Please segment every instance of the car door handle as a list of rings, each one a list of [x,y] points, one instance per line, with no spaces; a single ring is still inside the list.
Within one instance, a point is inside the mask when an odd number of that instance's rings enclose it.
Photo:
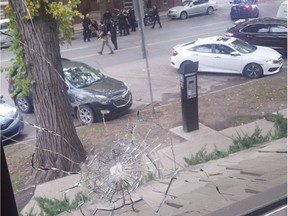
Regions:
[[[193,54],[193,56],[198,56],[198,54]]]
[[[216,56],[215,58],[220,59],[221,57],[220,56]]]

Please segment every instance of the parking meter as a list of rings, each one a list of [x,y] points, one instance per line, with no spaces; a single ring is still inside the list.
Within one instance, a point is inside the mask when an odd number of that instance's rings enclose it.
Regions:
[[[197,80],[198,62],[184,62],[179,69],[180,77],[181,99],[182,111],[183,131],[188,132],[199,129],[198,107],[198,91]]]

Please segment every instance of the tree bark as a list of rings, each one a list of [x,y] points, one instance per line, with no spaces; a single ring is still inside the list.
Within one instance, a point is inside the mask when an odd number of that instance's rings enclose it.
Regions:
[[[37,167],[50,168],[56,168],[66,171],[79,171],[79,164],[84,161],[86,157],[86,153],[77,135],[69,108],[67,92],[62,68],[58,33],[59,33],[57,21],[51,16],[45,13],[45,8],[41,5],[39,11],[39,16],[34,18],[30,21],[26,21],[22,18],[28,14],[22,0],[8,0],[12,9],[18,31],[20,32],[21,40],[24,44],[24,62],[28,75],[34,83],[32,85],[30,89],[33,96],[34,110],[35,111],[36,125],[47,130],[56,132],[57,134],[38,129],[36,135],[36,148],[34,157]],[[47,171],[42,171],[37,177],[38,183],[56,178],[63,175],[63,172]]]

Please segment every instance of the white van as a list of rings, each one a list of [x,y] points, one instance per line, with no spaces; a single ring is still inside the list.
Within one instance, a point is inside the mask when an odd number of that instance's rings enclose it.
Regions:
[[[280,5],[277,13],[276,18],[281,19],[286,19],[287,21],[287,0],[285,0],[285,1],[280,4],[282,5]]]

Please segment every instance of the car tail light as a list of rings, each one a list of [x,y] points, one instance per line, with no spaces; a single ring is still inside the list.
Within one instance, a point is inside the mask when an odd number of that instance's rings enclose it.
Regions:
[[[244,8],[245,9],[249,9],[250,6],[249,5],[245,5]]]
[[[173,49],[172,54],[172,56],[175,56],[179,53],[177,51]]]

